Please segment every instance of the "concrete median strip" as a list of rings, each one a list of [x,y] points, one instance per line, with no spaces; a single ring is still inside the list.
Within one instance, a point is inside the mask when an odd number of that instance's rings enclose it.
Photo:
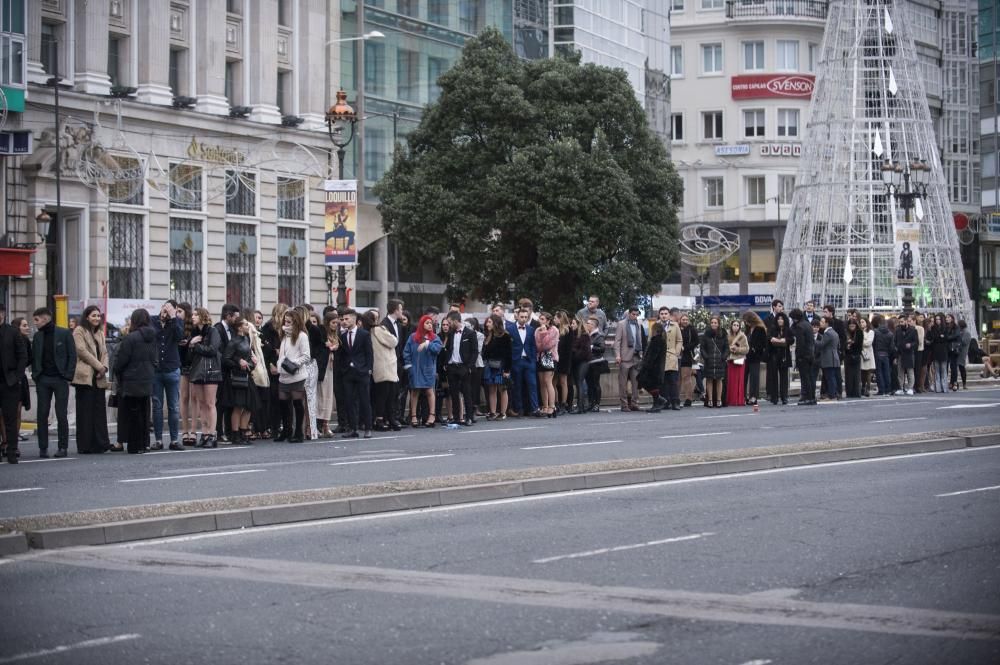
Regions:
[[[99,545],[215,531],[379,513],[607,487],[750,472],[818,464],[1000,445],[1000,427],[982,427],[938,432],[699,453],[479,473],[297,491],[4,519],[0,526],[0,556],[22,553],[28,548],[49,549],[88,545]]]

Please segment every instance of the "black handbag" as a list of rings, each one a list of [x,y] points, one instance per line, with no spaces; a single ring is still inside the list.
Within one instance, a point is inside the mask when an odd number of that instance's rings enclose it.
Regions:
[[[293,362],[289,358],[284,358],[281,364],[281,369],[290,374],[296,374],[300,368]]]
[[[239,373],[230,373],[230,384],[232,388],[244,389],[249,388],[249,372],[241,372]]]

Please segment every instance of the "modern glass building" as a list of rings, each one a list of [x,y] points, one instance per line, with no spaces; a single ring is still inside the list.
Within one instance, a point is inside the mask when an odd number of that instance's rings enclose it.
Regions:
[[[1000,174],[998,170],[998,154],[1000,150],[1000,30],[1000,8],[994,0],[979,0],[978,47],[980,119],[978,130],[981,147],[981,214],[977,228],[971,229],[971,242],[963,249],[971,295],[977,306],[981,332],[994,333],[1000,330],[1000,265]]]

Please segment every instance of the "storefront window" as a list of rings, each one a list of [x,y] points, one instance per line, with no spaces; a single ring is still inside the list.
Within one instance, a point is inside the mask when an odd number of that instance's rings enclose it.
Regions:
[[[774,239],[750,240],[750,281],[759,282],[771,282],[776,281],[777,264],[775,243]]]
[[[306,274],[306,256],[308,252],[305,235],[305,230],[300,228],[278,227],[278,301],[294,307],[307,301],[305,288]]]
[[[202,305],[202,275],[203,253],[204,245],[201,220],[195,219],[170,218],[170,297],[178,302],[186,302],[195,307]]]
[[[110,212],[108,230],[109,273],[108,296],[112,298],[140,299],[144,297],[144,215],[116,212]]]
[[[256,307],[256,259],[257,249],[256,226],[248,224],[226,223],[226,302],[235,304],[242,308]]]

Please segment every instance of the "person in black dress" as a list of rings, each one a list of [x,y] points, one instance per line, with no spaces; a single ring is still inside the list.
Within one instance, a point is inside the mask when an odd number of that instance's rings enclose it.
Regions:
[[[124,433],[119,432],[119,440],[125,443],[129,454],[143,453],[148,449],[151,420],[151,406],[152,384],[157,357],[156,336],[148,312],[144,309],[135,309],[130,318],[129,333],[120,344],[114,365],[119,401],[119,430],[124,429]]]
[[[226,409],[231,409],[231,425],[234,437],[233,444],[250,445],[250,424],[251,416],[258,404],[255,386],[252,380],[251,373],[258,362],[252,350],[249,334],[249,325],[245,318],[239,317],[232,324],[233,335],[224,351],[222,364],[227,373],[223,383],[221,402]]]

